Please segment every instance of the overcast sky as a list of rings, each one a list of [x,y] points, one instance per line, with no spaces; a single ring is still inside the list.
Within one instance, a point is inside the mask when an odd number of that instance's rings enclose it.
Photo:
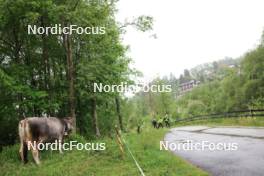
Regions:
[[[151,15],[154,19],[154,30],[149,33],[143,33],[130,28],[124,36],[124,43],[130,45],[130,52],[127,54],[132,57],[134,61],[134,67],[143,72],[145,80],[149,80],[158,75],[162,76],[172,73],[178,76],[185,68],[189,69],[200,64],[229,57],[237,58],[256,46],[260,40],[261,34],[264,28],[264,0],[162,0],[120,0],[117,7],[119,11],[117,15],[118,20],[122,22],[124,19],[144,15]],[[157,40],[150,36],[157,33]]]

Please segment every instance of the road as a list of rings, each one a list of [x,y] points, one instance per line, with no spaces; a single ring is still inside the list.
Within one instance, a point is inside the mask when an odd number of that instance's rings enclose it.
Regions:
[[[163,149],[165,149],[164,146],[171,147],[170,149],[172,152],[199,167],[207,171],[214,176],[264,176],[264,128],[236,127],[219,127],[197,126],[188,126],[186,127],[180,127],[171,129],[170,132],[165,135]],[[198,146],[195,148],[190,148],[190,146]],[[183,146],[185,143],[185,149]]]

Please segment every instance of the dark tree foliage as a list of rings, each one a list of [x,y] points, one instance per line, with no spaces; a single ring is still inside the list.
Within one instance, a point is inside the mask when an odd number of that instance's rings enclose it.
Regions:
[[[111,133],[114,125],[122,122],[120,102],[122,101],[122,94],[112,93],[94,93],[92,88],[93,83],[113,84],[116,85],[123,81],[129,81],[129,76],[131,72],[128,66],[131,60],[125,56],[126,48],[120,41],[120,36],[124,31],[124,26],[133,25],[143,32],[152,28],[152,18],[144,16],[133,20],[133,24],[123,24],[117,23],[114,16],[116,11],[115,5],[116,1],[109,2],[105,1],[90,1],[80,0],[74,1],[68,0],[64,1],[56,0],[16,0],[12,1],[6,0],[0,0],[0,140],[0,145],[13,144],[17,138],[17,131],[18,121],[26,117],[35,116],[47,116],[64,117],[69,116],[73,118],[77,125],[76,131],[88,137],[98,136]],[[27,32],[27,25],[34,25],[41,27],[53,26],[58,23],[62,26],[68,26],[72,24],[83,27],[105,27],[106,31],[104,35],[79,35],[75,33],[71,35],[64,34],[30,35]]]

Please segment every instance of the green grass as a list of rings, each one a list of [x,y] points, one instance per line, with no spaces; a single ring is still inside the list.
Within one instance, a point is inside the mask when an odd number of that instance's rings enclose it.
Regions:
[[[252,117],[254,118],[248,117],[241,117],[239,118],[220,118],[203,120],[199,120],[187,122],[184,122],[176,123],[175,126],[180,126],[195,125],[199,125],[216,126],[249,126],[260,127],[264,127],[264,117]]]
[[[103,139],[99,142],[106,142],[106,150],[98,152],[94,151],[65,151],[63,155],[60,154],[56,151],[47,151],[41,153],[41,166],[36,166],[33,162],[31,156],[29,163],[25,165],[20,162],[18,158],[18,150],[19,146],[17,145],[6,148],[0,154],[0,175],[17,175],[21,176],[26,175],[35,175],[44,176],[63,175],[68,176],[75,175],[104,176],[104,175],[111,176],[129,176],[140,175],[132,159],[129,155],[127,151],[124,160],[120,158],[120,152],[115,139]],[[168,151],[159,151],[159,143],[163,138],[166,131],[165,129],[155,130],[157,129],[152,129],[146,131],[139,135],[137,134],[126,134],[124,136],[133,153],[147,176],[203,176],[208,174]],[[80,138],[79,141],[84,142],[84,139]]]

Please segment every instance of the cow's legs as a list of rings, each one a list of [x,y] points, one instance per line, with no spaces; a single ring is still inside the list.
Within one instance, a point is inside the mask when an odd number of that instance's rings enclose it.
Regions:
[[[24,158],[23,147],[23,142],[20,143],[20,147],[19,151],[20,157],[23,163],[24,162],[25,162]]]
[[[63,154],[63,150],[62,147],[64,140],[63,142],[63,137],[59,137],[59,142],[58,140],[59,144],[59,150],[60,154]],[[60,146],[60,144],[61,144],[61,145]]]
[[[39,152],[37,148],[37,147],[32,147],[32,154],[33,158],[37,165],[38,164],[39,166],[40,162],[39,156]]]
[[[27,155],[28,149],[26,143],[21,141],[20,146],[20,151],[19,149],[20,157],[23,163],[27,163],[28,159],[27,161]]]
[[[18,129],[20,140],[20,147],[19,151],[20,157],[23,163],[26,163],[27,161],[27,154],[28,150],[27,145],[25,141],[26,136],[25,138],[26,131],[25,133],[24,129],[26,128],[26,122],[27,121],[23,120],[19,123]]]

